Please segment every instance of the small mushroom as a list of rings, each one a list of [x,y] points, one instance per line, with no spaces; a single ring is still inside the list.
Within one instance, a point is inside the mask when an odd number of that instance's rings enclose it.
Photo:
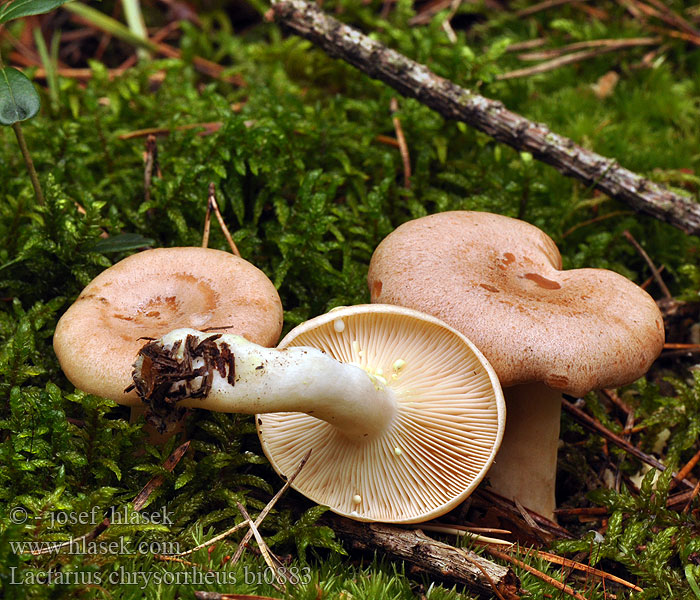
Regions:
[[[86,392],[112,399],[121,404],[133,406],[141,404],[136,392],[124,390],[131,384],[132,364],[145,338],[156,338],[173,329],[184,327],[209,328],[236,333],[263,345],[273,345],[278,341],[282,326],[282,306],[275,287],[262,271],[243,259],[223,251],[196,247],[177,247],[148,250],[129,256],[104,271],[88,284],[75,302],[59,320],[54,337],[54,348],[64,373],[76,387]]]
[[[411,310],[392,306],[366,305],[338,309],[302,324],[288,334],[277,349],[264,348],[233,335],[211,335],[188,329],[178,330],[144,346],[134,366],[134,381],[139,394],[158,415],[182,406],[259,415],[255,418],[263,448],[277,473],[290,475],[310,449],[310,458],[292,486],[317,503],[329,506],[334,512],[359,520],[409,523],[423,521],[447,512],[467,497],[487,472],[500,442],[505,421],[503,395],[492,367],[465,337],[437,319]]]
[[[488,477],[494,489],[509,498],[516,498],[525,506],[551,519],[555,506],[555,479],[562,392],[580,396],[592,390],[628,384],[644,374],[660,352],[664,341],[663,319],[653,299],[643,290],[618,273],[599,269],[562,270],[561,257],[553,241],[539,229],[520,220],[483,212],[456,211],[431,215],[403,224],[380,243],[371,260],[368,279],[372,302],[395,304],[421,310],[442,319],[474,342],[493,366],[506,392],[508,419],[504,441]]]

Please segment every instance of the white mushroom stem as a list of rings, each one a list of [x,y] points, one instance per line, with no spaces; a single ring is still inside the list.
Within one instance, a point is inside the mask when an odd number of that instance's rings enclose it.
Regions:
[[[554,519],[555,499],[555,486],[561,411],[561,392],[550,388],[541,383],[515,385],[504,390],[507,409],[507,420],[503,440],[488,476],[492,488],[501,495],[511,500],[515,499],[525,507],[549,519]]]
[[[169,333],[150,345],[150,353],[141,354],[134,365],[134,380],[143,399],[148,403],[148,390],[152,390],[156,375],[153,359],[148,355],[160,349],[165,357],[170,356],[181,363],[186,360],[187,337],[194,336],[195,340],[190,340],[190,345],[212,337],[219,357],[233,356],[233,377],[228,363],[223,374],[211,363],[202,375],[192,378],[173,379],[166,395],[168,399],[177,401],[177,406],[200,408],[221,412],[252,414],[279,412],[303,412],[330,423],[349,438],[369,440],[387,429],[396,415],[397,405],[394,393],[381,381],[357,366],[340,362],[313,348],[293,347],[282,349],[266,348],[253,343],[240,336],[229,334],[214,336],[190,329],[180,329]],[[197,393],[209,374],[211,384],[204,397],[197,397]],[[205,366],[207,362],[202,356],[191,361],[192,370]]]

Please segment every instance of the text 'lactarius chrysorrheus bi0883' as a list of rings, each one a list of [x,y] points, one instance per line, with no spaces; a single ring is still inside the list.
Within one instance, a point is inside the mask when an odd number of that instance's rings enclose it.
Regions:
[[[290,476],[310,449],[309,460],[291,485],[302,494],[340,514],[359,520],[409,523],[423,521],[446,512],[464,500],[483,478],[499,446],[505,422],[503,394],[493,369],[468,339],[436,318],[412,310],[394,306],[366,305],[337,309],[298,326],[285,337],[277,349],[263,348],[238,336],[205,334],[191,329],[178,330],[144,346],[134,367],[134,381],[139,394],[158,416],[180,405],[218,411],[254,414],[264,451],[279,474]]]
[[[204,329],[210,327],[241,335],[262,345],[275,345],[281,332],[283,313],[279,296],[273,284],[261,270],[241,258],[219,250],[194,247],[177,247],[142,251],[126,258],[104,271],[88,284],[74,303],[59,320],[54,337],[54,348],[64,373],[78,389],[131,406],[141,405],[141,401],[134,391],[124,392],[131,383],[132,364],[144,343],[143,338],[156,338],[176,328],[193,327]]]
[[[551,519],[555,506],[554,490],[562,392],[579,396],[596,389],[626,385],[643,375],[660,353],[664,342],[663,319],[653,299],[642,289],[618,273],[600,269],[581,269],[562,271],[561,257],[553,241],[541,230],[523,221],[484,212],[455,211],[431,215],[403,224],[380,243],[371,260],[368,278],[372,302],[394,304],[421,310],[442,319],[469,338],[481,350],[493,366],[506,392],[508,417],[504,441],[488,476],[492,486],[500,493]]]

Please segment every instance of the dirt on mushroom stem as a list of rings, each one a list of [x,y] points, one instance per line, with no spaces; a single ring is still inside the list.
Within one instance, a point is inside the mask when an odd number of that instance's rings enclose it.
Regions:
[[[180,339],[169,348],[155,342],[149,342],[141,348],[133,373],[134,384],[125,389],[125,393],[135,388],[142,402],[148,407],[146,420],[161,433],[169,430],[183,416],[186,408],[178,406],[178,402],[186,398],[203,398],[209,393],[215,371],[231,385],[235,383],[235,360],[229,346],[225,343],[215,344],[222,334],[218,334],[200,340],[191,334],[185,338],[184,347]],[[200,357],[204,364],[195,368],[194,361]]]

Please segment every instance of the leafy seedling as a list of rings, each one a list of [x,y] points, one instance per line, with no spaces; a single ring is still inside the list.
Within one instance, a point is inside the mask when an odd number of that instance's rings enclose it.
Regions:
[[[40,98],[31,81],[20,71],[11,67],[6,67],[0,56],[0,124],[12,127],[15,134],[27,168],[34,190],[37,201],[40,205],[45,203],[42,191],[35,168],[24,137],[20,122],[31,118],[36,115],[40,107]],[[65,3],[68,0],[15,0],[4,5],[0,9],[0,25],[22,17],[46,13]]]

